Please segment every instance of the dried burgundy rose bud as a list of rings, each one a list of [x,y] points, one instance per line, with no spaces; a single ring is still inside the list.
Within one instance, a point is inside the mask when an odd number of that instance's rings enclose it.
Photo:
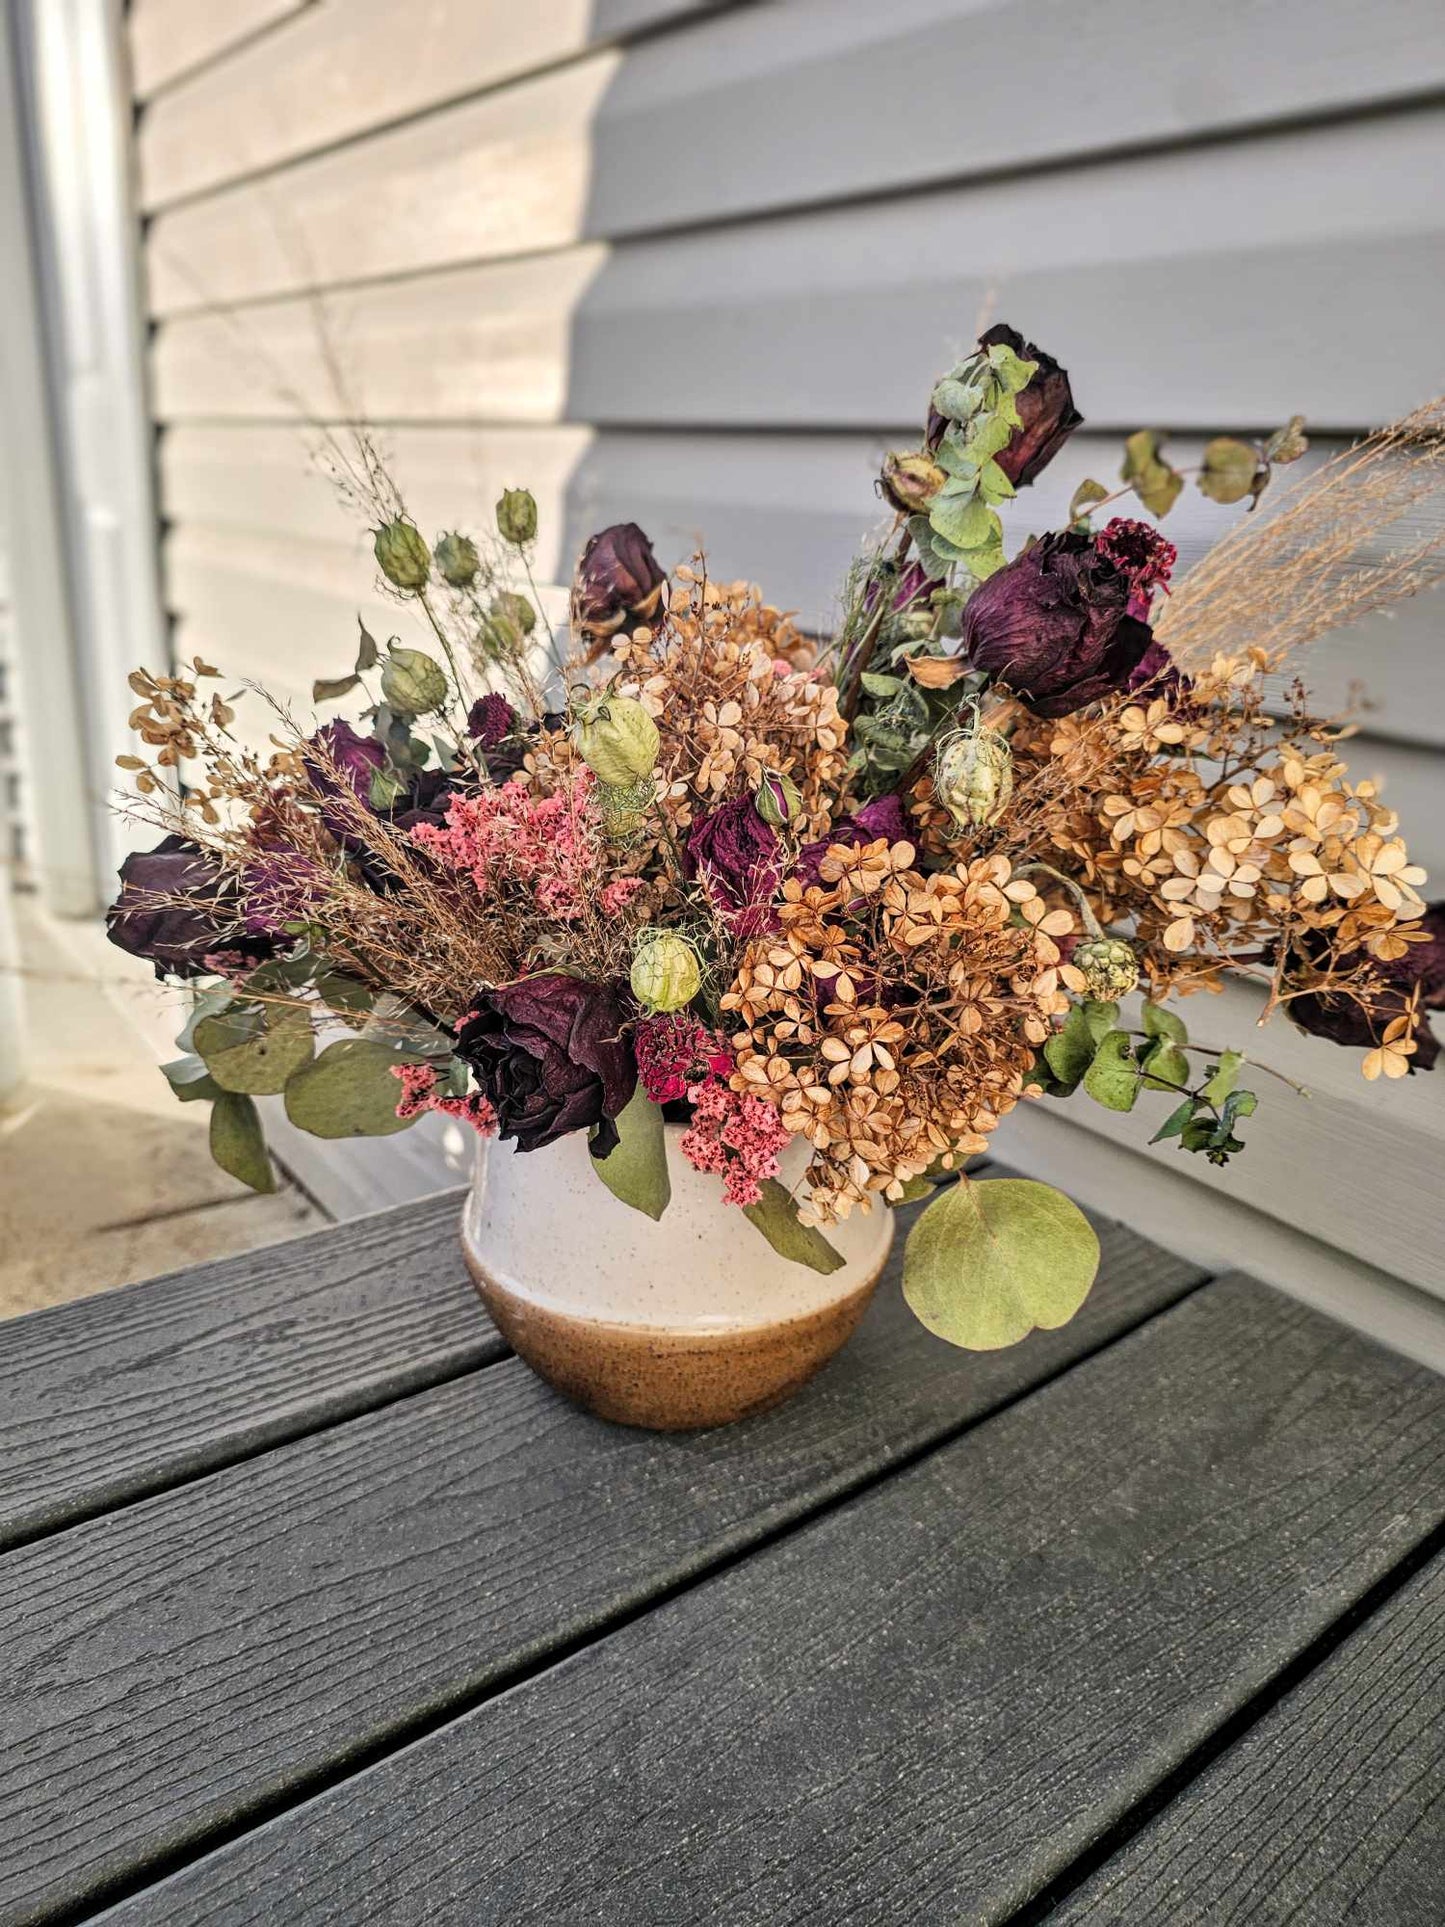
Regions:
[[[1349,995],[1315,994],[1291,998],[1286,1007],[1293,1021],[1304,1031],[1350,1048],[1369,1049],[1379,1046],[1388,1023],[1406,1013],[1413,990],[1419,985],[1422,1011],[1413,1033],[1416,1048],[1409,1060],[1409,1071],[1432,1069],[1441,1049],[1423,1010],[1445,1010],[1445,903],[1445,899],[1429,905],[1420,923],[1429,940],[1411,945],[1403,956],[1390,962],[1373,964],[1380,983],[1367,1004]],[[1364,961],[1357,955],[1341,960],[1346,963]]]
[[[584,550],[574,582],[571,608],[573,628],[581,634],[598,640],[654,623],[661,612],[666,579],[645,533],[635,523],[615,524],[590,538]]]
[[[761,817],[751,796],[722,805],[694,821],[687,839],[684,860],[688,874],[701,877],[719,910],[738,937],[752,937],[776,926],[772,902],[780,880],[782,865],[781,846],[775,830]]]
[[[963,648],[972,665],[1013,690],[1041,717],[1061,717],[1128,687],[1154,640],[1149,626],[1127,613],[1132,588],[1128,576],[1103,554],[1090,536],[1068,532],[1045,537],[979,586],[964,607]]]
[[[236,885],[199,846],[187,839],[171,833],[149,852],[130,854],[120,867],[121,891],[106,915],[107,936],[118,948],[152,963],[156,976],[190,977],[203,970],[206,956],[225,950],[245,962],[258,963],[271,955],[274,946],[262,933],[241,931],[242,905]]]
[[[799,853],[794,872],[807,888],[821,882],[821,863],[831,845],[856,848],[886,837],[890,845],[902,841],[913,841],[915,835],[901,799],[891,794],[874,800],[853,813],[839,820],[825,836],[803,847]]]
[[[1084,419],[1074,406],[1068,374],[1055,359],[1006,324],[997,324],[977,338],[980,351],[1002,343],[1021,359],[1036,363],[1035,373],[1015,399],[1021,423],[1005,447],[994,459],[1016,488],[1028,485],[1041,473]],[[926,439],[929,449],[936,449],[950,423],[935,410],[930,410]]]
[[[532,976],[479,994],[458,1029],[457,1052],[472,1068],[482,1091],[497,1113],[500,1137],[514,1139],[520,1152],[539,1149],[574,1131],[595,1128],[593,1154],[605,1158],[619,1141],[614,1121],[634,1094],[637,1075],[634,1053],[623,1029],[633,1015],[624,984],[594,984],[566,975],[549,973]]]

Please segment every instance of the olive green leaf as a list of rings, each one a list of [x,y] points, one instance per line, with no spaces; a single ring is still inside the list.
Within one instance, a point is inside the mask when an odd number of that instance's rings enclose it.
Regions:
[[[414,1119],[397,1117],[396,1107],[402,1091],[392,1067],[416,1061],[416,1053],[398,1051],[381,1042],[361,1037],[336,1041],[291,1076],[285,1087],[284,1099],[287,1116],[294,1125],[318,1137],[387,1136],[407,1129]]]
[[[1082,1081],[1085,1092],[1104,1107],[1117,1112],[1126,1112],[1132,1109],[1138,1095],[1139,1075],[1129,1038],[1123,1031],[1111,1031],[1101,1042],[1091,1064]]]
[[[1051,1187],[1029,1180],[999,1179],[974,1182],[962,1178],[925,1209],[908,1237],[902,1284],[907,1303],[926,1328],[951,1343],[972,1350],[992,1350],[1015,1344],[1036,1327],[1052,1329],[1065,1324],[1083,1304],[1098,1268],[1099,1248],[1096,1234],[1078,1207]]]
[[[238,1092],[222,1091],[215,1100],[210,1118],[209,1144],[212,1157],[218,1166],[258,1193],[273,1193],[276,1189],[276,1179],[265,1145],[263,1131],[255,1101],[249,1096]]]
[[[936,534],[966,553],[989,545],[1000,529],[998,519],[986,504],[974,493],[949,492],[959,490],[961,485],[948,483],[929,505],[928,519]]]
[[[1181,1046],[1188,1041],[1187,1029],[1182,1019],[1173,1011],[1159,1003],[1146,1001],[1142,1008],[1143,1027],[1147,1035],[1153,1038],[1161,1038]]]
[[[1230,1049],[1221,1053],[1215,1071],[1201,1089],[1201,1095],[1209,1103],[1216,1106],[1222,1106],[1235,1087],[1239,1072],[1245,1060],[1243,1053]]]
[[[161,1069],[178,1101],[185,1102],[216,1099],[221,1093],[221,1088],[210,1074],[204,1059],[197,1055],[189,1054],[180,1058],[163,1064]]]
[[[659,1221],[670,1200],[671,1192],[667,1161],[663,1114],[639,1082],[633,1097],[615,1119],[618,1141],[605,1157],[592,1156],[593,1169],[612,1194],[625,1204]]]
[[[236,1006],[198,1022],[194,1035],[194,1049],[204,1059],[212,1077],[224,1090],[253,1095],[280,1094],[292,1073],[311,1058],[313,1046],[310,1022],[306,1011],[284,1006]]]
[[[1222,504],[1234,503],[1255,492],[1255,475],[1261,465],[1257,451],[1249,445],[1229,437],[1216,437],[1205,446],[1198,487],[1205,496]]]
[[[1189,1080],[1188,1060],[1178,1046],[1166,1039],[1162,1039],[1147,1051],[1141,1059],[1141,1066],[1145,1072],[1144,1087],[1153,1090],[1183,1091],[1187,1087]]]
[[[354,673],[343,677],[328,679],[315,679],[312,684],[312,698],[313,704],[342,698],[359,686],[360,677]]]
[[[776,1178],[764,1181],[758,1203],[743,1207],[745,1215],[779,1254],[786,1259],[803,1264],[826,1275],[843,1267],[845,1260],[815,1227],[801,1225],[795,1204],[787,1189]]]
[[[223,987],[194,996],[185,1025],[174,1041],[178,1049],[189,1053],[195,1049],[194,1038],[196,1029],[207,1017],[228,1009],[233,1001],[231,990]]]
[[[358,676],[375,668],[379,660],[379,650],[376,641],[367,630],[363,620],[358,613],[359,643],[355,666]]]
[[[1109,491],[1103,484],[1091,478],[1087,478],[1078,485],[1069,503],[1068,516],[1071,522],[1079,520],[1096,504],[1107,499]]]
[[[1265,445],[1264,458],[1266,462],[1286,465],[1300,459],[1309,449],[1309,439],[1304,433],[1305,417],[1297,414],[1292,416],[1286,424],[1272,434]]]
[[[1183,478],[1160,454],[1162,438],[1157,431],[1145,429],[1132,434],[1125,442],[1125,458],[1120,474],[1149,512],[1159,518],[1165,516],[1183,489]]]

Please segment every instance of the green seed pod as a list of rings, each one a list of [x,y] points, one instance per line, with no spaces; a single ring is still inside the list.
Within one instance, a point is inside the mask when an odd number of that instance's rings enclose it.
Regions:
[[[613,843],[624,844],[634,841],[644,830],[655,800],[654,784],[649,777],[626,785],[611,785],[599,783],[596,794],[605,834]]]
[[[497,528],[503,540],[518,548],[524,547],[536,537],[538,522],[537,505],[530,491],[523,489],[509,489],[504,491],[496,506]]]
[[[675,1012],[690,1003],[701,987],[701,970],[697,953],[685,939],[671,932],[644,933],[634,952],[630,975],[631,990],[648,1014]]]
[[[801,793],[791,777],[769,769],[764,775],[754,796],[754,805],[761,819],[774,829],[784,828],[795,818],[801,806]]]
[[[505,663],[515,661],[520,651],[526,631],[519,620],[513,605],[522,602],[535,621],[535,615],[525,598],[504,593],[493,600],[483,618],[477,634],[477,648],[484,659],[490,662]]]
[[[923,512],[948,479],[946,471],[924,450],[904,454],[888,453],[881,475],[882,490],[890,504],[905,514]]]
[[[631,785],[650,777],[660,749],[660,735],[655,721],[639,701],[626,696],[604,695],[587,703],[572,729],[576,749],[603,785],[618,787]]]
[[[1129,943],[1118,938],[1096,937],[1083,942],[1074,950],[1071,961],[1083,973],[1089,996],[1100,1001],[1113,1001],[1133,991],[1138,984],[1140,973],[1137,955]]]
[[[382,573],[397,588],[411,592],[424,588],[429,580],[431,568],[431,556],[424,539],[414,525],[402,519],[395,519],[377,531],[374,542],[374,554]]]
[[[446,703],[449,687],[445,673],[433,659],[418,650],[392,647],[382,667],[380,680],[382,697],[387,705],[399,715],[414,717],[439,709]]]
[[[445,582],[453,588],[462,589],[472,585],[481,564],[475,543],[468,537],[454,533],[443,534],[433,551],[436,568]]]
[[[957,827],[982,827],[997,822],[1007,807],[1013,793],[1013,759],[1008,739],[989,725],[977,723],[942,740],[934,759],[934,786],[939,802],[948,810]]]
[[[533,605],[525,595],[511,591],[501,591],[492,607],[513,624],[522,636],[530,635],[536,627],[537,613]]]

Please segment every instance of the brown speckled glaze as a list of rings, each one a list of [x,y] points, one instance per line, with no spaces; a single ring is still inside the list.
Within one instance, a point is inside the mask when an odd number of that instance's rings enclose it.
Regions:
[[[484,1145],[462,1223],[462,1248],[480,1295],[505,1338],[528,1364],[567,1397],[604,1419],[659,1430],[693,1430],[727,1423],[767,1409],[799,1388],[852,1336],[892,1246],[893,1218],[888,1210],[855,1217],[829,1234],[846,1264],[826,1277],[777,1255],[737,1208],[724,1203],[719,1179],[695,1172],[678,1153],[679,1127],[667,1126],[672,1201],[657,1224],[622,1204],[599,1183],[580,1135],[528,1155],[497,1144]],[[794,1146],[793,1162],[801,1166],[807,1148]]]

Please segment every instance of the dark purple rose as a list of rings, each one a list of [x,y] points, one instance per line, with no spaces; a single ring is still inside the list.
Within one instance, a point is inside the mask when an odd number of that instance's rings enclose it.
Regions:
[[[1038,364],[1032,379],[1015,399],[1021,422],[1006,446],[994,459],[1017,489],[1034,481],[1084,419],[1075,408],[1068,375],[1055,359],[1006,324],[996,324],[977,338],[980,350],[1002,342],[1021,358]],[[930,411],[927,438],[930,448],[936,448],[949,423],[934,411]]]
[[[1411,945],[1404,956],[1390,962],[1374,964],[1380,984],[1367,1005],[1350,996],[1310,995],[1290,999],[1286,1010],[1301,1029],[1346,1047],[1368,1049],[1378,1046],[1389,1022],[1405,1013],[1413,987],[1419,984],[1423,1009],[1445,1010],[1445,903],[1444,899],[1428,906],[1419,927],[1428,934],[1427,942]],[[1413,1034],[1417,1048],[1409,1060],[1410,1071],[1432,1069],[1439,1055],[1440,1044],[1422,1011]]]
[[[344,720],[330,721],[306,740],[302,753],[311,787],[322,799],[340,798],[344,784],[361,804],[370,810],[370,788],[373,776],[385,766],[386,752],[382,742],[361,736]],[[354,809],[351,805],[323,800],[320,816],[328,830],[344,848],[358,842]]]
[[[612,526],[591,537],[585,547],[573,584],[571,607],[573,628],[581,634],[598,641],[622,632],[629,633],[642,624],[653,625],[663,605],[665,575],[643,530],[632,522]]]
[[[614,1121],[634,1093],[637,1074],[633,1049],[622,1029],[633,1015],[624,984],[595,985],[564,974],[538,974],[478,995],[458,1029],[457,1052],[474,1070],[480,1087],[498,1115],[500,1137],[514,1139],[520,1152],[539,1149],[574,1131],[596,1127],[593,1154],[605,1158],[619,1141]]]
[[[794,872],[807,888],[821,883],[820,866],[829,848],[835,845],[856,848],[885,837],[890,844],[902,841],[913,841],[915,836],[900,796],[886,795],[871,802],[837,822],[826,836],[803,847],[799,853]]]
[[[696,819],[689,832],[685,852],[687,874],[701,877],[718,910],[738,937],[749,938],[777,926],[772,903],[782,876],[782,851],[776,832],[759,815],[751,796],[727,803]]]
[[[407,833],[422,823],[444,827],[449,802],[458,789],[454,773],[437,768],[416,772],[409,781],[406,793],[391,806],[390,820],[395,828]]]
[[[239,963],[257,963],[270,956],[274,947],[262,933],[241,934],[242,904],[236,885],[198,845],[175,834],[166,836],[151,852],[130,854],[120,867],[121,891],[106,915],[107,937],[118,947],[153,964],[156,976],[188,977],[203,971],[205,957],[223,951],[234,954]]]
[[[968,600],[963,612],[963,650],[972,666],[1008,686],[1042,717],[1062,717],[1128,687],[1154,642],[1150,626],[1127,613],[1132,589],[1128,575],[1100,551],[1091,536],[1069,532],[1048,535],[982,583]]]
[[[484,753],[497,748],[512,730],[517,720],[517,712],[506,697],[496,692],[490,692],[480,698],[472,705],[467,718],[467,733],[479,743]]]

